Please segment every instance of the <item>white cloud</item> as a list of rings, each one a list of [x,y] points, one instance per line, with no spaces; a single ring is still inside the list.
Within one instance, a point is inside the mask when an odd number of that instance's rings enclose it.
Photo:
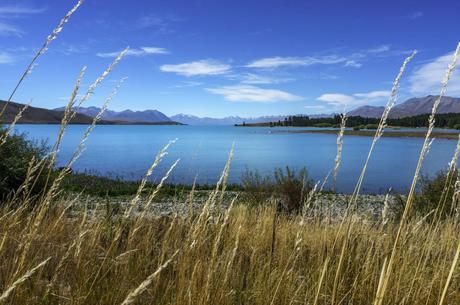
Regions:
[[[4,6],[0,7],[0,17],[8,17],[8,18],[21,16],[22,15],[27,15],[41,13],[45,11],[45,9],[43,8],[35,8],[20,6]]]
[[[241,79],[241,83],[254,85],[255,84],[276,84],[288,82],[295,80],[292,78],[279,78],[268,76],[250,73],[245,73],[238,77]]]
[[[345,62],[344,66],[347,67],[359,68],[363,65],[361,63],[357,62],[354,60],[349,60]]]
[[[226,100],[234,102],[246,102],[265,103],[269,103],[285,101],[294,101],[302,99],[300,97],[292,94],[285,91],[274,89],[266,89],[254,86],[246,85],[236,85],[234,86],[227,86],[216,88],[207,88],[206,90],[210,92],[215,94],[222,95]]]
[[[231,67],[230,65],[222,63],[212,60],[199,60],[201,61],[187,62],[188,63],[162,65],[160,68],[161,71],[166,72],[176,73],[180,75],[189,76],[219,75],[224,74],[230,71]]]
[[[354,94],[355,97],[367,99],[380,99],[389,97],[390,93],[389,91],[370,91],[372,92],[364,93],[358,93]]]
[[[381,53],[386,52],[391,50],[389,49],[391,49],[389,45],[382,45],[377,47],[365,50],[365,53],[369,53],[373,54],[377,53]]]
[[[8,64],[13,62],[14,61],[12,56],[9,54],[5,52],[0,52],[0,64]]]
[[[334,64],[346,61],[346,59],[335,55],[330,56],[316,57],[272,57],[259,59],[249,63],[245,67],[254,68],[268,69],[277,68],[283,66],[308,66],[316,64]]]
[[[439,57],[417,68],[409,77],[409,82],[410,84],[409,89],[412,94],[417,95],[439,94],[442,79],[443,79],[448,66],[452,60],[453,52]],[[447,93],[451,95],[460,95],[460,69],[457,67],[450,80],[447,89]]]
[[[407,53],[407,51],[393,50],[391,49],[390,45],[382,45],[372,48],[359,50],[348,54],[333,54],[322,56],[289,57],[276,56],[258,59],[249,63],[244,67],[263,69],[273,69],[285,66],[308,66],[320,64],[325,65],[344,64],[342,66],[358,68],[363,65],[360,61],[364,60],[368,57],[375,57],[394,56]]]
[[[164,48],[154,47],[142,47],[138,49],[129,49],[125,56],[143,56],[157,54],[168,54],[169,52],[168,50]],[[105,58],[112,58],[116,57],[120,54],[121,50],[119,51],[103,53],[97,53],[97,56]]]
[[[0,36],[16,36],[21,37],[24,32],[19,28],[13,25],[1,22],[0,23]]]
[[[353,107],[385,101],[389,97],[390,93],[389,91],[372,91],[365,93],[357,93],[350,95],[343,94],[337,93],[330,93],[324,94],[316,99],[338,108],[346,108]]]

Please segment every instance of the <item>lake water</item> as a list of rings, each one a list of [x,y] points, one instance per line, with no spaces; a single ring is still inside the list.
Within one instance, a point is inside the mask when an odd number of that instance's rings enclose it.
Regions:
[[[235,143],[234,157],[230,171],[229,182],[239,183],[242,174],[246,169],[257,170],[263,174],[273,173],[274,168],[289,166],[295,169],[306,167],[311,177],[316,180],[323,179],[333,167],[336,154],[336,135],[322,134],[276,133],[277,128],[241,128],[230,126],[101,126],[96,127],[88,140],[84,153],[72,168],[76,171],[92,171],[102,175],[114,175],[128,179],[140,179],[154,159],[158,151],[169,141],[178,138],[177,142],[170,147],[169,152],[153,175],[151,180],[158,181],[176,159],[181,159],[171,177],[170,182],[179,183],[192,183],[196,175],[198,183],[216,183],[227,159],[233,142]],[[400,192],[409,189],[423,140],[422,138],[380,138],[370,162],[363,187],[363,192],[374,193],[385,193],[390,186]],[[338,177],[337,190],[343,192],[351,192],[355,184],[368,152],[372,137],[346,136],[344,142],[342,162]],[[423,166],[423,173],[431,175],[442,169],[446,169],[455,149],[456,141],[450,140],[436,139],[433,144]],[[87,126],[71,125],[66,132],[58,160],[58,165],[65,165],[79,142]],[[59,129],[59,125],[18,125],[15,131],[27,133],[28,138],[38,140],[48,139],[49,146],[53,143]]]

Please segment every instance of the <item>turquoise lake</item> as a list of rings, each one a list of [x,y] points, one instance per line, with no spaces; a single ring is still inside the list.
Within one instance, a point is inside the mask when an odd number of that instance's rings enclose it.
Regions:
[[[160,149],[169,141],[178,138],[177,142],[170,147],[169,152],[152,176],[152,181],[158,181],[177,158],[181,160],[168,181],[176,183],[192,183],[196,176],[198,183],[216,183],[227,159],[233,142],[236,144],[229,179],[230,183],[238,183],[245,169],[258,171],[263,174],[271,173],[277,167],[289,166],[295,169],[306,167],[311,178],[318,180],[323,179],[333,167],[337,149],[335,134],[324,134],[277,133],[277,128],[241,128],[230,126],[145,126],[141,125],[121,126],[101,126],[96,127],[87,142],[85,151],[73,167],[73,171],[88,171],[101,175],[117,176],[126,179],[138,179],[142,177]],[[372,193],[384,193],[390,188],[403,192],[409,188],[423,141],[423,138],[380,138],[370,162],[363,187],[363,192]],[[338,191],[345,192],[352,191],[367,155],[372,137],[346,136],[344,142],[342,162],[338,177],[337,186]],[[455,150],[456,141],[436,138],[423,165],[423,174],[432,175],[438,171],[446,168]],[[87,127],[80,125],[72,125],[66,131],[62,147],[59,153],[58,166],[64,165],[69,159]],[[48,145],[52,145],[59,129],[59,125],[20,125],[15,128],[16,132],[24,132],[30,140],[48,140]]]

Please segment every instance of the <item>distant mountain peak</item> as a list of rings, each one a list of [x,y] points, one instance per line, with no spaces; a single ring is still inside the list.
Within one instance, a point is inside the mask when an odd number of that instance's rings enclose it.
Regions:
[[[132,122],[144,122],[151,123],[172,122],[172,120],[160,111],[156,110],[152,110],[134,111],[130,109],[120,111],[106,110],[103,115],[102,118],[106,120],[112,120]],[[87,107],[81,107],[78,109],[78,113],[88,115],[86,116],[94,117],[100,112],[101,108],[94,106]],[[66,107],[55,108],[54,110],[62,111]]]
[[[429,95],[424,97],[414,97],[394,106],[389,115],[390,118],[398,118],[431,113],[433,105],[436,100],[440,96],[436,95]],[[362,106],[348,112],[348,116],[357,116],[377,118],[381,116],[384,110],[384,106]],[[460,98],[445,96],[441,100],[437,113],[441,114],[444,113],[460,113]]]

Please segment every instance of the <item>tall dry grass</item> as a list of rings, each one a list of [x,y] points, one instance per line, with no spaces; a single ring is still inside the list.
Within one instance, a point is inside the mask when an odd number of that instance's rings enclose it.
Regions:
[[[10,291],[3,301],[8,304],[147,304],[331,304],[334,280],[337,268],[341,263],[341,279],[336,288],[334,304],[370,304],[381,285],[381,267],[388,258],[397,227],[392,223],[383,230],[374,224],[355,223],[346,244],[346,257],[341,254],[348,233],[333,224],[307,222],[302,224],[290,217],[278,215],[275,230],[271,231],[276,211],[268,206],[256,209],[249,209],[242,205],[236,205],[224,215],[215,215],[199,223],[197,218],[192,220],[176,217],[146,217],[142,219],[133,238],[128,238],[134,227],[133,223],[126,224],[122,235],[114,246],[110,246],[119,221],[108,222],[102,209],[96,213],[86,214],[75,207],[65,211],[65,205],[55,205],[50,211],[46,222],[42,222],[20,273],[15,272],[21,241],[25,239],[23,227],[28,225],[30,215],[26,211],[15,217],[6,215],[7,211],[2,209],[0,262],[0,288],[2,293]],[[416,220],[408,224],[403,236],[406,244],[395,252],[395,267],[387,287],[384,304],[438,304],[443,297],[445,304],[458,304],[460,300],[460,283],[456,266],[455,254],[458,244],[459,223],[451,220],[443,222],[433,231],[427,223],[415,228]],[[426,267],[416,272],[417,262],[421,251],[428,254]],[[49,262],[38,270],[34,268],[49,257]],[[24,274],[31,274],[26,280],[17,284]],[[193,234],[198,227],[199,234]]]

